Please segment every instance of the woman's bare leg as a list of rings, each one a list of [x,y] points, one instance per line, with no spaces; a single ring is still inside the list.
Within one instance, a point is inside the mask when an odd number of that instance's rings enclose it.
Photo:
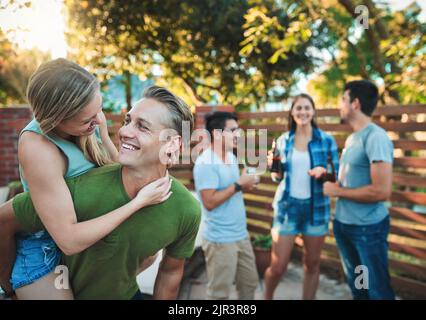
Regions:
[[[304,272],[303,299],[306,300],[310,300],[315,299],[315,297],[319,282],[320,270],[320,256],[322,247],[324,242],[325,236],[313,237],[315,236],[303,236],[304,248],[304,255],[303,259],[304,265]]]
[[[294,243],[295,235],[281,236],[277,234],[272,234],[272,240],[271,265],[267,269],[264,276],[265,290],[264,296],[265,300],[270,300],[273,298],[274,292],[282,276],[285,272],[287,268],[291,255],[292,250]]]
[[[16,247],[15,234],[21,229],[15,217],[11,199],[5,203],[0,206],[0,233],[1,237],[0,246],[0,286],[4,289],[7,294],[11,294],[12,288],[10,281],[12,269],[15,261],[16,255]]]
[[[19,300],[74,300],[72,289],[70,288],[67,289],[57,285],[58,281],[58,277],[64,276],[63,274],[59,274],[52,272],[42,278],[30,284],[20,288],[16,289],[16,295]]]

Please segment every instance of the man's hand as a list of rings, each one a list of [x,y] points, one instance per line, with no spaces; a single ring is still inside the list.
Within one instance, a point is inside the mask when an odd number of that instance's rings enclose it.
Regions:
[[[256,184],[259,182],[259,178],[255,175],[247,174],[246,169],[244,169],[242,174],[237,182],[242,187],[243,191],[249,191],[255,188]]]
[[[323,185],[323,194],[326,196],[339,197],[341,189],[342,189],[339,185],[338,183],[326,182]]]

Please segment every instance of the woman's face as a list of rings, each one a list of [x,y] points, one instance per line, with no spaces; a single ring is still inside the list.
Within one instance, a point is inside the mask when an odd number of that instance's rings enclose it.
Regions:
[[[92,99],[87,106],[85,106],[82,110],[72,117],[68,119],[61,122],[55,129],[56,132],[63,136],[88,136],[94,133],[96,126],[100,123],[100,119],[98,114],[102,111],[102,98],[101,94],[98,90]]]
[[[309,100],[305,98],[298,98],[294,105],[293,110],[292,108],[291,114],[295,122],[298,126],[304,126],[311,125],[311,122],[315,114],[315,111],[313,106]]]

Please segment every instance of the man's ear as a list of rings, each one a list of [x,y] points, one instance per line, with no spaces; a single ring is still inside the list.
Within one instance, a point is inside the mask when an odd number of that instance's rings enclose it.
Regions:
[[[182,141],[182,140],[181,136],[177,135],[176,136],[172,136],[170,141],[169,142],[169,151],[170,153],[174,153],[180,150],[181,145]]]
[[[352,102],[351,104],[353,109],[356,111],[360,111],[361,110],[361,106],[360,102],[358,98],[355,98]]]

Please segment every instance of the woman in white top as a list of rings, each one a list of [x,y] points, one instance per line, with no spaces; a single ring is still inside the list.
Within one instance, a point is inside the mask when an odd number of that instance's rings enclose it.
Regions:
[[[276,146],[281,158],[281,168],[280,173],[271,173],[272,180],[281,181],[276,193],[274,203],[275,214],[271,233],[273,239],[271,263],[265,273],[265,299],[272,299],[275,289],[286,269],[290,258],[295,238],[299,234],[303,235],[304,251],[303,259],[305,272],[303,290],[303,299],[314,299],[319,282],[320,266],[320,252],[328,231],[328,226],[330,215],[330,207],[329,198],[323,195],[323,182],[327,172],[327,167],[334,167],[336,173],[338,168],[338,155],[337,146],[333,137],[318,129],[314,119],[315,113],[315,105],[313,100],[308,94],[301,94],[295,97],[289,113],[289,132],[285,133],[278,138]],[[270,153],[268,158],[270,166],[274,155]]]

